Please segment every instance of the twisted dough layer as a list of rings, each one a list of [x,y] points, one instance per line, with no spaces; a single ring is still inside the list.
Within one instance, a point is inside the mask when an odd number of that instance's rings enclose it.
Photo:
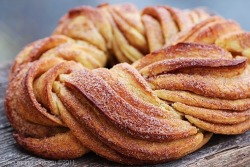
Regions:
[[[157,98],[141,75],[131,66],[127,64],[120,64],[115,66],[111,69],[99,68],[95,70],[89,70],[84,67],[84,62],[76,58],[81,56],[83,52],[77,52],[71,53],[69,48],[79,48],[83,47],[82,45],[70,40],[69,44],[61,43],[56,44],[49,50],[44,51],[52,41],[68,40],[67,37],[59,36],[54,36],[36,42],[28,46],[19,56],[17,60],[21,60],[14,65],[12,71],[16,71],[17,77],[12,76],[6,98],[6,110],[8,118],[16,131],[14,136],[18,143],[29,151],[46,158],[61,159],[75,158],[87,153],[89,149],[110,160],[122,163],[131,164],[156,163],[179,158],[199,148],[207,142],[212,135],[209,133],[203,133],[186,121],[182,120],[180,116],[169,106]],[[32,61],[25,63],[27,59],[31,57],[25,55],[32,55],[32,59],[39,58],[39,61]],[[67,50],[64,49],[65,45],[70,46]]]
[[[80,7],[73,9],[62,18],[52,37],[39,40],[25,47],[18,55],[12,67],[10,75],[10,81],[5,100],[6,114],[15,131],[14,136],[19,145],[31,152],[42,157],[53,159],[70,159],[80,157],[91,150],[101,156],[113,161],[126,164],[133,164],[158,163],[177,159],[202,147],[212,136],[211,132],[223,134],[239,134],[249,129],[249,110],[250,106],[249,95],[249,68],[244,57],[236,57],[237,54],[248,57],[248,34],[243,32],[237,24],[219,17],[211,17],[202,10],[183,11],[165,6],[147,7],[140,13],[134,5],[102,5],[97,8],[85,7]],[[223,47],[234,54],[228,52],[213,45],[182,43],[148,54],[167,45],[182,41],[188,41],[215,44]],[[118,62],[136,63],[132,66],[125,63],[116,65],[110,69],[101,68],[107,65],[111,66]],[[234,35],[230,31],[238,31]]]
[[[98,7],[99,8],[85,7],[78,7],[71,10],[61,19],[58,26],[54,32],[54,34],[62,34],[70,37],[74,39],[83,41],[94,46],[97,50],[101,51],[110,58],[110,65],[114,62],[124,62],[131,63],[143,57],[143,55],[161,48],[174,36],[179,33],[188,29],[197,23],[209,17],[209,14],[202,10],[198,9],[188,11],[184,11],[166,6],[145,7],[141,13],[133,4],[115,5],[110,6],[110,5],[105,4]]]
[[[165,46],[176,44],[180,42],[193,42],[207,44],[214,44],[223,48],[227,50],[233,54],[233,56],[243,56],[247,57],[249,62],[250,54],[250,36],[249,32],[244,32],[237,23],[231,20],[226,20],[220,17],[216,16],[207,19],[195,25],[189,29],[185,31],[183,31],[169,40],[168,41]]]
[[[230,53],[213,45],[207,45],[191,43],[180,43],[155,52],[154,52],[134,63],[134,67],[136,67],[145,78],[154,90],[158,97],[169,102],[177,111],[185,115],[188,120],[199,128],[215,133],[224,134],[240,134],[250,129],[250,82],[249,67],[247,64],[247,59],[244,57],[233,57]]]

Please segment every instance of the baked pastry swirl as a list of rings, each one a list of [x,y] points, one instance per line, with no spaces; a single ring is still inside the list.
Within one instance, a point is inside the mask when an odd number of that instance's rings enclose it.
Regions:
[[[199,148],[207,142],[212,134],[210,133],[201,131],[183,119],[168,105],[159,99],[152,91],[148,84],[134,67],[127,64],[118,64],[109,70],[105,68],[100,68],[93,70],[87,69],[81,61],[82,52],[77,52],[77,49],[83,46],[70,40],[70,43],[59,43],[48,51],[44,51],[45,46],[51,45],[53,41],[68,41],[67,37],[59,36],[54,36],[33,43],[23,50],[19,55],[17,60],[23,58],[21,62],[14,64],[12,71],[18,71],[16,77],[12,75],[6,98],[6,110],[8,118],[16,131],[14,136],[18,143],[20,145],[34,154],[47,158],[58,159],[74,158],[79,157],[88,152],[89,149],[110,160],[122,163],[132,164],[156,163],[179,158]],[[36,57],[40,57],[38,61],[32,61],[25,63],[27,58]],[[70,52],[70,48],[75,48],[75,52]],[[69,47],[65,51],[65,45]]]
[[[65,35],[74,39],[84,41],[84,42],[94,46],[97,50],[101,51],[109,57],[111,57],[109,61],[111,65],[115,62],[124,62],[131,63],[143,57],[143,55],[161,48],[174,36],[180,32],[184,31],[203,20],[211,16],[203,10],[199,9],[190,10],[190,11],[173,8],[166,6],[161,6],[147,7],[140,11],[133,4],[113,5],[104,4],[95,8],[83,6],[84,7],[78,7],[71,10],[64,16],[61,19],[58,26],[55,30],[53,34],[57,34]]]
[[[250,36],[249,32],[246,32],[242,30],[239,24],[234,21],[230,20],[226,20],[223,18],[217,16],[213,16],[195,25],[187,30],[183,31],[169,40],[168,41],[165,46],[173,45],[178,43],[181,42],[193,42],[207,44],[214,44],[223,48],[227,50],[232,53],[233,56],[244,56],[248,58],[249,60],[250,54],[250,49],[249,51],[250,43]]]
[[[213,45],[208,45],[193,43],[178,43],[178,44],[170,46],[158,51],[156,51],[144,57],[133,64],[136,69],[140,71],[140,72],[155,91],[158,97],[169,102],[173,108],[184,115],[190,122],[204,130],[220,134],[240,134],[250,129],[250,101],[249,86],[250,82],[249,73],[249,68],[246,57],[238,56],[233,58],[232,54],[220,48]]]
[[[112,161],[127,164],[153,164],[178,159],[198,149],[208,142],[213,133],[226,134],[240,134],[250,129],[249,120],[250,114],[248,65],[247,60],[249,49],[247,33],[243,32],[237,24],[216,16],[212,17],[205,11],[198,9],[185,11],[165,6],[147,7],[140,12],[133,4],[119,5],[109,5],[105,4],[97,8],[87,7],[80,7],[70,10],[60,21],[52,36],[34,42],[26,46],[17,56],[10,72],[10,80],[5,100],[6,115],[15,131],[14,136],[18,144],[30,152],[42,157],[52,159],[71,159],[79,157],[91,151]],[[212,31],[215,35],[210,38],[204,35],[208,27],[217,27],[207,24],[213,20],[218,20],[224,28],[218,28]],[[215,47],[214,43],[226,49]],[[238,32],[234,34],[228,32],[232,30]],[[109,69],[103,68],[108,66],[114,66]],[[226,26],[231,27],[227,32]],[[242,38],[247,42],[241,43]],[[193,38],[190,42],[187,37]]]

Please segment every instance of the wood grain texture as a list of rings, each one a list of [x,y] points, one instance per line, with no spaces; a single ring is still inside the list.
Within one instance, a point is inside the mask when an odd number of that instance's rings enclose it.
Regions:
[[[65,161],[59,161],[45,160],[31,155],[19,147],[16,143],[12,137],[12,132],[13,130],[7,120],[4,111],[4,97],[6,89],[8,82],[8,72],[10,65],[8,62],[0,65],[0,115],[1,113],[0,122],[0,166],[44,166],[48,167],[57,166],[75,166],[73,167],[87,166],[85,167],[92,166],[96,167],[103,166],[121,166],[121,165],[110,162],[98,156],[93,153],[90,153],[83,157],[75,160]],[[179,160],[154,166],[160,167],[171,166],[187,166],[191,167],[204,166],[208,167],[221,166],[249,166],[250,162],[250,133],[249,131],[243,135],[233,136],[214,135],[207,145],[195,152]]]

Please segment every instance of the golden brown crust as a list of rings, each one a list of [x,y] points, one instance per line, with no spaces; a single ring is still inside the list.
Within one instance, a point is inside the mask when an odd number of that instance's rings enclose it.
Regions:
[[[203,9],[181,10],[167,6],[146,7],[140,12],[133,4],[115,5],[102,4],[96,8],[83,6],[72,9],[62,18],[52,36],[32,43],[24,48],[19,54],[13,64],[10,76],[10,81],[5,100],[6,114],[15,131],[14,137],[19,145],[32,153],[45,158],[54,159],[71,159],[79,157],[91,150],[106,159],[124,164],[153,164],[178,159],[198,149],[208,142],[212,136],[210,132],[222,134],[240,134],[250,129],[250,100],[250,88],[249,68],[245,57],[249,58],[249,34],[243,32],[237,23],[217,16],[212,17]],[[135,63],[131,65],[124,63],[115,66],[110,69],[103,68],[108,62],[110,67],[118,62]],[[211,45],[205,45],[201,43],[221,45],[224,49]],[[170,47],[160,48],[176,43]]]
[[[98,154],[110,160],[122,163],[133,164],[156,163],[179,158],[199,148],[204,141],[202,133],[197,132],[197,129],[181,119],[170,107],[160,101],[153,93],[149,86],[138,72],[127,64],[121,64],[114,67],[110,70],[104,69],[100,69],[92,71],[86,69],[78,63],[71,61],[65,61],[65,56],[57,56],[57,49],[52,49],[44,54],[41,53],[40,60],[29,63],[26,68],[16,72],[23,77],[17,79],[18,82],[22,82],[23,87],[20,89],[14,86],[17,82],[10,83],[10,88],[15,90],[7,93],[6,106],[14,105],[13,108],[24,108],[18,111],[24,121],[32,122],[25,125],[32,128],[32,123],[40,125],[36,127],[48,126],[48,129],[54,129],[47,137],[43,136],[48,130],[26,133],[19,129],[16,138],[17,142],[31,152],[43,157],[55,159],[73,158],[78,157],[87,152],[88,148],[94,151]],[[17,128],[18,123],[16,119],[11,122]],[[14,92],[16,92],[17,101],[13,101]],[[71,142],[75,146],[71,148],[67,147]],[[64,140],[66,144],[64,144],[62,148],[58,149]],[[7,113],[10,117],[12,112],[7,110]],[[116,103],[109,103],[109,101],[116,101]],[[54,145],[49,145],[50,142],[54,142]],[[68,127],[71,132],[66,132]],[[49,58],[48,54],[54,54]],[[76,137],[73,140],[72,134]],[[154,145],[154,149],[149,146]],[[119,102],[119,106],[115,105]]]
[[[72,39],[62,36],[51,36],[53,37],[46,38],[33,43],[26,47],[18,56],[12,68],[12,72],[10,76],[10,83],[6,94],[5,105],[7,115],[12,125],[18,133],[19,144],[25,146],[30,151],[38,154],[44,157],[48,157],[50,155],[43,154],[39,151],[40,147],[45,149],[50,147],[48,146],[50,139],[46,140],[42,140],[41,138],[50,138],[54,140],[53,136],[64,133],[69,130],[58,116],[59,114],[56,104],[54,103],[57,99],[55,95],[52,91],[52,85],[60,73],[67,73],[75,69],[82,68],[80,64],[75,63],[78,59],[81,64],[81,59],[77,58],[79,53],[69,51],[73,47],[75,52],[80,47],[85,47],[80,44],[76,44]],[[74,150],[78,150],[77,154],[72,154],[71,158],[76,158],[86,153],[87,149],[77,144],[77,140],[67,137],[64,140],[69,143],[75,144]],[[55,152],[52,153],[50,158],[54,159],[62,157],[66,158],[68,154],[63,154],[57,149],[50,148]],[[57,140],[54,147],[58,147],[63,140]],[[73,149],[65,147],[61,151],[67,152]],[[96,62],[105,60],[102,58],[95,57]],[[61,49],[67,42],[68,50]],[[74,62],[68,60],[70,60],[76,61]]]
[[[158,75],[166,73],[173,72],[173,73],[177,71],[183,73],[187,73],[198,74],[202,75],[217,74],[221,76],[234,76],[238,75],[243,72],[244,69],[245,71],[246,63],[246,58],[240,58],[235,60],[225,59],[218,59],[200,58],[175,58],[177,59],[172,59],[164,60],[159,62],[153,63],[148,66],[147,66],[140,70],[141,75],[145,77],[151,77],[155,75]],[[192,68],[189,70],[187,69]]]
[[[208,11],[208,13],[206,9],[198,8],[192,10],[191,11],[189,10],[187,10],[188,15],[191,19],[193,23],[198,23],[202,20],[207,20],[205,19],[209,18],[209,16],[211,12]]]
[[[81,71],[65,79],[66,84],[73,86],[79,91],[99,109],[102,114],[106,116],[109,120],[120,128],[125,130],[128,133],[132,135],[140,138],[145,139],[156,141],[167,141],[180,138],[187,136],[192,135],[196,133],[196,128],[190,127],[187,123],[183,122],[178,119],[157,119],[153,117],[149,117],[144,113],[142,111],[135,108],[120,97],[100,78],[86,71]],[[118,106],[114,103],[108,104],[109,101],[115,101],[120,105]],[[103,106],[104,103],[109,105],[107,106]],[[78,76],[86,76],[83,78]],[[128,122],[128,118],[130,119]]]
[[[183,156],[197,149],[208,140],[203,138],[203,134],[198,132],[196,128],[189,123],[185,121],[169,106],[158,99],[142,76],[131,66],[127,64],[120,64],[114,67],[110,70],[102,68],[92,71],[85,69],[81,64],[81,59],[75,58],[82,54],[79,52],[70,52],[70,48],[77,46],[71,43],[57,46],[48,50],[44,53],[40,52],[40,59],[37,61],[20,64],[26,67],[16,72],[19,77],[13,77],[7,93],[6,102],[7,114],[11,122],[18,132],[15,136],[18,143],[32,153],[47,158],[56,159],[75,158],[83,155],[90,149],[102,156],[113,161],[129,164],[134,164],[157,163],[172,160]],[[25,131],[26,129],[35,127],[40,129],[35,131]],[[15,85],[22,85],[21,89]],[[116,103],[108,103],[111,101],[116,101]],[[22,130],[17,126],[22,125]],[[49,145],[51,141],[55,144]],[[67,50],[64,47],[70,46]],[[153,144],[155,148],[150,148]],[[58,149],[61,144],[62,148]]]
[[[142,13],[148,15],[149,15],[159,20],[165,41],[165,44],[173,35],[177,34],[178,30],[178,27],[176,25],[174,20],[171,16],[170,12],[162,7],[147,7],[143,9]]]
[[[213,76],[209,76],[209,75],[205,77],[197,74],[192,75],[179,73],[175,74],[165,74],[149,78],[147,80],[152,86],[153,89],[157,89],[180,90],[188,91],[208,97],[225,99],[232,100],[248,98],[250,97],[250,79],[248,74],[249,70],[245,70],[243,74],[236,77],[230,78],[219,77]]]
[[[169,12],[173,18],[174,22],[175,20],[176,26],[177,26],[179,31],[184,31],[191,27],[193,24],[191,19],[188,14],[178,9],[172,7],[166,6],[161,6],[164,8],[169,11]],[[204,19],[198,19],[199,21],[197,22],[199,22]]]
[[[169,153],[165,149],[170,149],[169,147],[173,145],[169,143],[170,145],[162,143],[154,142],[153,141],[154,145],[160,145],[160,149],[163,151],[160,155],[159,149],[152,149],[149,145],[153,144],[144,140],[137,139],[124,132],[117,126],[116,126],[109,121],[104,116],[100,115],[99,110],[92,108],[93,104],[87,101],[80,92],[77,93],[75,89],[70,91],[75,95],[77,95],[77,99],[72,100],[73,97],[70,92],[66,97],[65,94],[62,97],[63,102],[68,109],[77,119],[81,120],[80,122],[84,123],[84,126],[88,127],[89,130],[101,139],[101,141],[108,145],[112,148],[119,152],[128,156],[137,157],[137,158],[155,162],[159,161],[159,158],[171,158],[162,155]],[[191,141],[196,142],[192,145],[196,145],[198,139],[192,137]],[[187,149],[189,148],[185,148],[185,150]],[[192,140],[196,139],[195,141]],[[92,110],[92,112],[89,111]],[[178,147],[175,148],[178,149]],[[97,151],[98,154],[98,150]]]
[[[243,122],[236,124],[220,124],[216,123],[216,124],[204,121],[188,115],[184,116],[192,123],[199,127],[203,129],[214,133],[221,134],[232,135],[241,134],[249,130],[250,124],[250,119],[247,120]]]
[[[215,98],[206,97],[195,94],[190,92],[184,91],[175,91],[160,89],[162,90],[155,90],[155,92],[159,98],[160,98],[167,101],[175,102],[179,102],[187,104],[193,106],[201,107],[205,108],[218,109],[229,110],[239,111],[248,110],[246,109],[250,108],[250,100],[249,98],[233,100],[230,100]]]
[[[169,40],[166,46],[169,45],[176,44],[180,42],[197,42],[207,44],[214,44],[217,39],[218,38],[225,35],[238,32],[242,32],[242,30],[240,26],[235,22],[231,20],[226,20],[222,18],[217,16],[213,16],[195,25],[188,30],[182,32],[176,36]]]
[[[165,42],[162,31],[161,30],[161,26],[160,24],[156,19],[149,15],[146,14],[142,16],[142,20],[144,24],[146,31],[147,29],[146,34],[148,39],[148,43],[150,51],[158,50],[159,49],[163,46]]]
[[[74,135],[71,134],[71,132],[67,132],[60,134],[60,133],[55,135],[55,136],[44,138],[38,139],[34,138],[24,137],[19,134],[15,134],[13,135],[19,145],[23,147],[30,152],[44,158],[51,159],[74,159],[80,157],[88,152],[88,151],[89,150],[82,146],[80,142],[76,139]]]
[[[58,26],[54,32],[54,34],[62,34],[78,40],[82,40],[94,46],[107,54],[107,56],[114,53],[119,62],[126,62],[130,63],[140,59],[143,55],[160,48],[173,36],[180,32],[188,29],[196,23],[192,22],[188,14],[193,11],[192,10],[188,12],[166,6],[147,7],[140,12],[133,4],[114,5],[103,4],[97,7],[99,8],[85,7],[78,7],[71,10],[63,17],[61,19]],[[203,17],[197,17],[197,23],[211,16],[203,14]],[[159,43],[158,37],[162,38]]]
[[[167,47],[162,51],[155,52],[146,56],[140,60],[134,63],[134,65],[144,77],[155,91],[158,97],[169,102],[175,110],[181,113],[192,123],[200,128],[214,133],[225,134],[240,134],[250,129],[249,121],[250,117],[249,112],[250,107],[249,102],[250,93],[249,88],[249,68],[246,57],[234,57],[228,52],[223,51],[214,45],[194,44],[193,43],[185,44],[180,43],[176,45]],[[176,55],[190,55],[190,57],[180,57]],[[212,53],[207,55],[206,54],[206,49]],[[211,54],[211,58],[205,57]],[[185,49],[185,45],[189,47]]]
[[[78,103],[76,97],[72,96],[72,95],[63,85],[58,82],[54,82],[54,90],[58,95],[60,97],[61,101],[57,101],[58,106],[62,118],[72,132],[81,143],[86,147],[93,151],[99,155],[112,161],[113,161],[125,164],[138,164],[147,163],[131,157],[127,157],[112,149],[104,143],[85,126],[80,122],[77,121],[76,117],[73,116],[65,107],[66,105],[69,110],[72,110],[72,105],[70,104],[77,105]]]
[[[197,43],[178,43],[178,44],[158,50],[147,55],[142,58],[134,63],[133,62],[133,66],[138,70],[140,70],[144,67],[156,62],[161,61],[166,59],[183,58],[181,57],[188,58],[215,58],[223,58],[227,59],[228,58],[232,58],[232,55],[228,52],[223,49],[220,48],[213,45],[201,45]]]
[[[197,107],[185,105],[185,104],[177,102],[172,105],[175,109],[187,115],[190,115],[195,117],[212,123],[229,124],[237,124],[245,121],[248,119],[249,119],[250,114],[250,110],[240,111],[220,110],[215,110]]]
[[[233,33],[222,36],[215,41],[215,44],[231,52],[235,55],[239,55],[244,56],[248,58],[248,63],[250,60],[250,49],[249,51],[250,45],[250,33],[248,32],[240,32],[238,33]]]
[[[249,47],[250,45],[249,34],[248,32],[244,32],[239,25],[235,22],[231,20],[226,20],[222,18],[217,16],[213,16],[200,22],[193,26],[188,30],[183,31],[175,36],[167,42],[165,46],[176,44],[180,42],[192,42],[208,44],[214,44],[221,47],[230,52],[235,56],[244,56],[248,58],[249,61],[250,54]]]

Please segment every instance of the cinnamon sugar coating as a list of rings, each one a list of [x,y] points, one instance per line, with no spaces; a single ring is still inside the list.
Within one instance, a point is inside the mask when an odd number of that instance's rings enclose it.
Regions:
[[[51,159],[72,159],[80,157],[91,151],[109,160],[124,164],[155,164],[178,159],[195,151],[207,143],[214,133],[230,135],[241,134],[250,129],[250,103],[249,50],[250,46],[248,33],[243,31],[236,22],[217,16],[211,16],[203,9],[183,10],[162,5],[146,7],[140,12],[134,4],[114,5],[103,4],[96,8],[84,6],[74,8],[62,17],[52,36],[36,41],[28,45],[17,55],[10,72],[10,80],[5,99],[5,109],[7,117],[15,131],[13,135],[18,144],[30,152],[41,157]]]

